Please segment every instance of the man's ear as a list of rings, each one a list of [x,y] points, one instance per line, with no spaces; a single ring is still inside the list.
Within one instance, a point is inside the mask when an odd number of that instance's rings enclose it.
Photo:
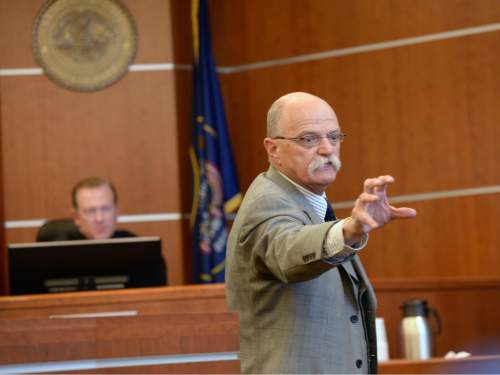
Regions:
[[[279,164],[280,160],[278,150],[278,145],[276,141],[274,139],[270,138],[265,138],[263,142],[265,148],[268,155],[269,162],[273,162]]]

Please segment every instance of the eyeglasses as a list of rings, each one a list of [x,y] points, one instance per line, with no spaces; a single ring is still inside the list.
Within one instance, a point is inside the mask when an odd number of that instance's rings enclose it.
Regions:
[[[292,137],[288,138],[288,137],[277,136],[272,139],[290,140],[304,147],[309,148],[319,145],[322,139],[325,138],[332,144],[330,145],[336,145],[341,142],[345,139],[346,135],[345,133],[335,131],[324,135],[313,133],[309,134],[305,134],[301,136],[297,137]]]
[[[102,215],[109,215],[114,212],[116,206],[112,205],[104,205],[106,206],[97,207],[93,207],[84,209],[81,211],[84,216],[88,218],[90,218],[94,217],[99,213]]]

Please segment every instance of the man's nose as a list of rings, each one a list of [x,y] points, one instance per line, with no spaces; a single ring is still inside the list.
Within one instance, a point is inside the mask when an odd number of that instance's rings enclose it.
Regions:
[[[103,214],[102,210],[98,209],[97,209],[95,213],[95,220],[99,222],[103,220]]]
[[[333,153],[335,149],[336,145],[333,145],[327,137],[322,137],[318,146],[318,153],[322,155],[329,155]]]

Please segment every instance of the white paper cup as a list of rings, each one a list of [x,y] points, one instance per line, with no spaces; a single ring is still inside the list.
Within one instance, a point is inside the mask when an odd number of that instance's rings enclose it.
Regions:
[[[389,351],[386,332],[385,323],[384,318],[376,317],[376,325],[377,347],[377,353],[378,361],[389,361]]]

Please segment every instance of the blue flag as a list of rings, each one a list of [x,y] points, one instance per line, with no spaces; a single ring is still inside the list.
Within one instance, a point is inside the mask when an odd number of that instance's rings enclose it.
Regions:
[[[226,215],[235,211],[240,206],[241,196],[227,131],[225,115],[212,53],[206,0],[192,0],[192,16],[194,59],[193,68],[193,131],[190,155],[193,172],[193,200],[191,216],[191,226],[193,233],[193,261],[194,281],[198,283],[223,282],[224,277],[227,234]]]

